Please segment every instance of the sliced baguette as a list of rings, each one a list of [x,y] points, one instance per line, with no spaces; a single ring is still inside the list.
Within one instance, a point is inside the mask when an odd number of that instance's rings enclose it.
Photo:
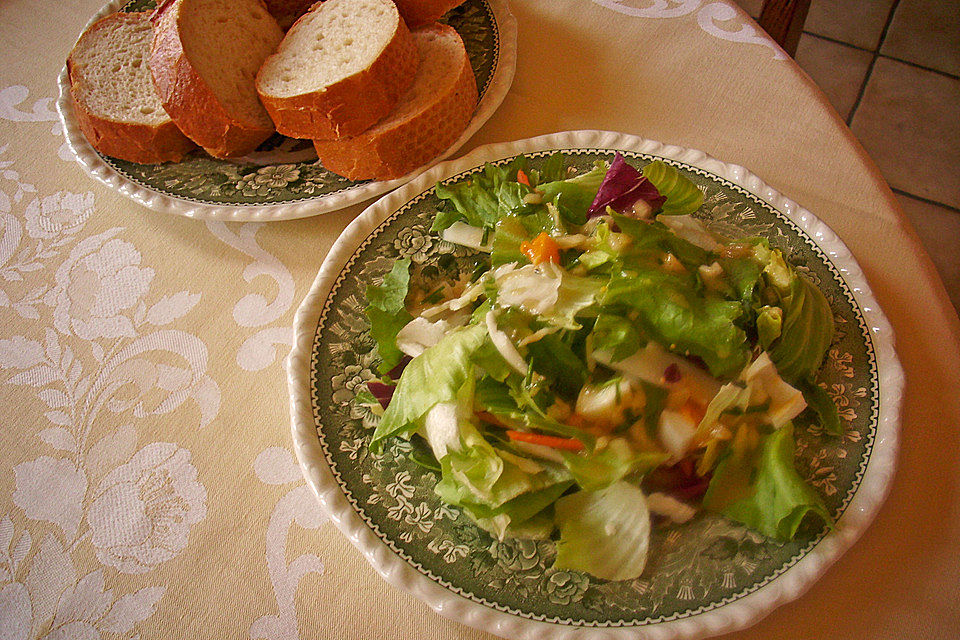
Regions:
[[[430,24],[436,21],[450,10],[462,4],[465,0],[394,0],[401,15],[407,25],[411,29]]]
[[[147,64],[152,38],[152,29],[149,12],[113,13],[97,21],[82,34],[66,61],[74,112],[81,129],[92,146],[103,154],[133,162],[148,164],[179,160],[196,146],[182,134],[164,110],[152,84]]]
[[[275,51],[284,34],[260,0],[164,0],[153,15],[154,37],[150,59],[150,69],[155,86],[167,112],[185,134],[213,156],[223,158],[243,155],[252,151],[275,131],[274,124],[258,99],[255,88],[255,76],[265,58]]]
[[[414,83],[401,99],[397,107],[389,116],[358,136],[338,141],[313,141],[322,165],[329,170],[353,180],[370,179],[384,180],[401,177],[423,165],[447,149],[462,133],[472,117],[478,98],[477,86],[463,42],[455,30],[448,26],[437,23],[414,31],[413,36],[420,54],[420,62]]]
[[[413,39],[391,0],[328,0],[315,5],[290,28],[276,53],[265,61],[257,77],[257,88],[260,98],[281,134],[301,139],[338,139],[359,134],[388,114],[411,83],[416,73],[417,53]]]

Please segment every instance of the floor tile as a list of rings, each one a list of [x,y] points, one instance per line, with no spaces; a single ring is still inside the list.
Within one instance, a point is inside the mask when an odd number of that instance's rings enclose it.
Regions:
[[[960,80],[881,57],[877,59],[860,104],[852,118],[851,128],[892,186],[912,194],[960,209]]]
[[[859,49],[837,43],[809,34],[803,34],[800,39],[796,57],[798,63],[824,92],[841,117],[846,120],[856,100],[874,54]]]
[[[909,197],[897,195],[897,199],[919,236],[937,269],[955,308],[960,312],[960,212],[954,211]]]
[[[881,49],[881,53],[960,76],[960,0],[900,0]]]
[[[879,46],[880,38],[894,0],[812,0],[805,26],[806,31],[874,51]]]

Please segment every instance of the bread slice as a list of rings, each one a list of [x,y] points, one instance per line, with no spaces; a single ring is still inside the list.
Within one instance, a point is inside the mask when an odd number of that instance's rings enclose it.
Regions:
[[[411,29],[430,24],[436,21],[450,10],[462,4],[465,0],[394,0],[401,15],[407,25]]]
[[[80,37],[66,60],[74,112],[81,129],[93,147],[106,155],[134,162],[148,164],[179,160],[196,146],[179,131],[164,109],[152,84],[147,64],[152,38],[152,29],[149,12],[111,13],[90,26]]]
[[[155,86],[167,112],[185,134],[213,156],[223,158],[243,155],[252,151],[275,131],[274,124],[255,93],[255,77],[262,63],[276,48],[284,36],[282,31],[261,0],[164,0],[153,15],[154,35],[149,64]]]
[[[257,76],[257,90],[279,132],[290,137],[306,139],[336,139],[357,135],[388,114],[411,83],[416,72],[418,51],[392,0],[328,0],[315,5],[290,28],[276,53],[266,60]]]
[[[264,0],[267,8],[277,21],[282,30],[286,30],[318,0]]]
[[[403,176],[433,159],[455,142],[465,129],[473,115],[478,98],[477,86],[463,42],[455,30],[448,26],[436,23],[412,32],[420,55],[420,62],[414,83],[401,99],[397,107],[389,116],[358,136],[338,141],[313,141],[324,168],[351,179],[391,179]]]

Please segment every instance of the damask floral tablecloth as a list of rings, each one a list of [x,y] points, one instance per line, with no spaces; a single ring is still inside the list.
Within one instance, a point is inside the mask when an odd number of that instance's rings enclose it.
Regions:
[[[423,638],[488,637],[437,615],[420,602],[384,583],[327,519],[303,479],[292,454],[284,370],[294,313],[336,236],[364,205],[297,221],[266,223],[207,222],[154,213],[89,178],[69,152],[53,106],[64,58],[100,0],[5,0],[0,6],[0,456],[0,638]],[[520,26],[516,78],[501,108],[465,147],[571,129],[611,129],[690,147],[745,166],[826,221],[851,248],[896,332],[898,352],[907,374],[900,465],[889,499],[871,529],[811,591],[736,637],[947,638],[960,633],[960,481],[960,348],[958,322],[934,270],[874,167],[814,85],[744,14],[727,3],[692,0],[514,1],[511,6]]]

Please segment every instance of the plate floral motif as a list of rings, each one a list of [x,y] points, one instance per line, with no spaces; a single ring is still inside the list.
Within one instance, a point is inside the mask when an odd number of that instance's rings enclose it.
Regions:
[[[253,154],[234,160],[218,160],[199,150],[189,154],[182,162],[147,165],[128,162],[100,154],[89,145],[75,120],[69,98],[69,85],[65,68],[60,77],[60,96],[57,105],[71,149],[91,175],[152,209],[200,218],[230,220],[281,220],[316,215],[369,199],[407,182],[424,168],[418,169],[405,177],[389,181],[352,181],[326,170],[320,164],[310,141],[289,139],[278,134],[265,141]],[[511,84],[515,65],[516,25],[505,0],[468,0],[442,18],[462,36],[477,81],[480,97],[475,115],[462,135],[441,157],[446,157],[456,151],[496,110]],[[114,1],[100,11],[93,20],[119,9],[130,11],[152,10],[155,0]]]
[[[298,316],[294,349],[289,367],[293,406],[294,439],[305,474],[333,515],[349,515],[341,526],[386,578],[415,592],[444,613],[502,635],[511,624],[527,637],[550,636],[585,628],[655,635],[710,628],[713,633],[744,624],[814,579],[870,520],[861,503],[867,497],[873,510],[880,504],[892,466],[889,430],[896,427],[896,386],[903,381],[890,344],[889,328],[873,304],[863,304],[869,291],[839,241],[822,223],[766,187],[749,173],[694,152],[618,134],[574,132],[480,150],[455,163],[447,163],[369,208],[344,234],[328,258]],[[649,568],[636,580],[610,583],[582,573],[553,569],[554,543],[494,539],[433,494],[437,474],[416,463],[418,441],[392,440],[381,455],[370,453],[367,444],[378,417],[356,399],[358,390],[376,375],[376,354],[363,311],[365,286],[383,277],[396,257],[408,257],[439,277],[459,271],[473,256],[428,234],[439,203],[431,188],[438,179],[457,181],[480,169],[484,160],[503,161],[523,151],[535,166],[557,149],[582,170],[619,152],[639,164],[661,157],[678,168],[706,193],[699,215],[707,225],[728,234],[765,236],[823,290],[833,308],[838,330],[820,379],[840,408],[847,430],[842,438],[830,438],[809,421],[797,421],[797,469],[817,488],[839,525],[835,532],[810,525],[795,541],[781,545],[717,515],[702,513],[688,524],[655,529]],[[460,615],[444,605],[452,599],[464,611]],[[385,561],[384,549],[397,555]],[[402,571],[390,562],[404,562]]]

